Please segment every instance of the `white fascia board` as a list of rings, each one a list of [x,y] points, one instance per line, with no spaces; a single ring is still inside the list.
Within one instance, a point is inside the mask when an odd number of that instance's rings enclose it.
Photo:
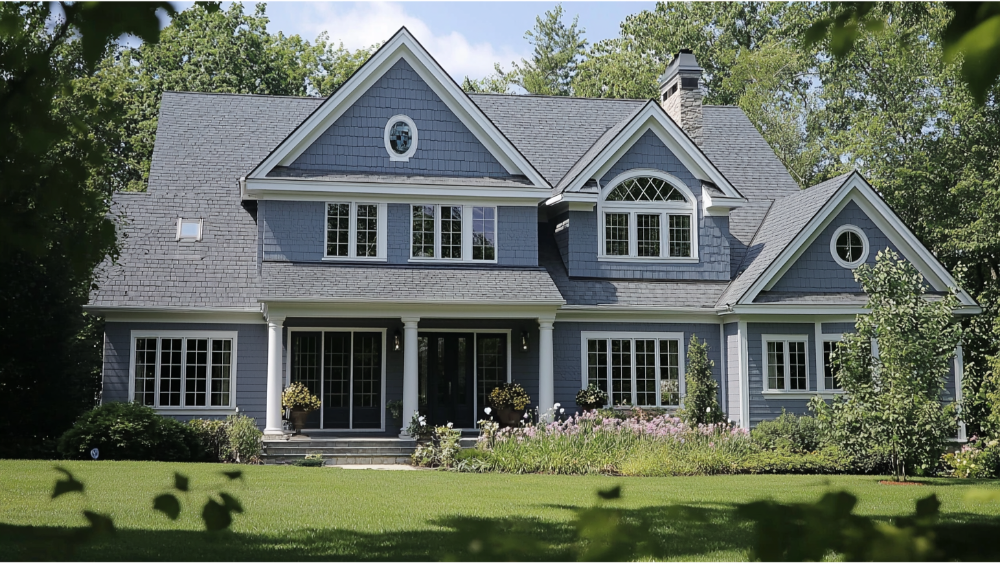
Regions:
[[[651,129],[660,139],[691,172],[696,178],[714,183],[729,197],[741,200],[746,200],[728,180],[711,162],[680,128],[673,122],[657,104],[650,101],[614,139],[572,182],[565,191],[577,193],[589,179],[599,177],[614,165],[621,156],[647,131]]]
[[[818,304],[802,305],[758,304],[749,304],[747,305],[733,305],[727,313],[742,315],[741,318],[751,314],[811,316],[819,314],[824,315],[849,315],[866,314],[871,312],[865,308],[852,305]]]
[[[722,320],[715,309],[686,308],[680,307],[668,308],[618,307],[596,306],[564,306],[558,309],[556,320],[560,322],[639,323],[688,323],[712,325],[721,324]]]
[[[423,319],[429,318],[480,319],[542,318],[550,320],[555,318],[556,310],[560,303],[497,301],[461,303],[442,301],[411,302],[392,300],[289,300],[269,299],[267,304],[268,314],[280,318],[301,318],[308,317],[317,318],[395,318],[410,317]]]
[[[216,323],[259,324],[264,322],[262,310],[260,307],[254,308],[171,307],[132,307],[83,305],[84,310],[92,314],[103,316],[106,322],[157,322],[180,323]]]
[[[942,291],[958,288],[957,282],[946,269],[924,246],[874,190],[856,171],[842,185],[820,210],[744,294],[736,304],[749,305],[763,291],[773,287],[823,230],[828,226],[850,201],[855,201],[872,221],[925,277],[935,290]],[[978,304],[963,290],[957,294],[960,302],[964,307],[978,307]]]
[[[545,201],[545,205],[549,207],[553,207],[554,212],[558,214],[564,211],[581,211],[588,212],[593,211],[597,204],[598,200],[598,194],[592,193],[564,193],[550,198]]]
[[[538,187],[551,187],[541,175],[485,115],[404,27],[399,30],[387,43],[340,88],[324,102],[264,160],[249,174],[248,178],[264,178],[275,166],[291,164],[378,80],[402,57],[440,98],[490,151],[510,174],[524,174]]]
[[[246,195],[249,199],[272,200],[324,201],[334,197],[349,195],[356,200],[361,193],[373,201],[408,203],[414,201],[415,197],[422,200],[432,199],[451,202],[457,198],[473,201],[494,200],[503,201],[503,205],[529,205],[536,206],[551,195],[551,189],[535,187],[491,187],[460,185],[404,184],[376,182],[337,182],[301,179],[269,179],[248,179]]]
[[[702,205],[705,216],[728,216],[731,210],[742,206],[747,203],[746,199],[719,196],[715,197],[711,196],[706,190],[702,189]]]

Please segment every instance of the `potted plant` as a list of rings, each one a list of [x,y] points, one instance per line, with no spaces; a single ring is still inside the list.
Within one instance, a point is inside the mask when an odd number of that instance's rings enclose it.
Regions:
[[[305,424],[309,413],[320,408],[321,402],[319,398],[310,392],[308,388],[301,382],[295,382],[285,389],[282,395],[282,404],[283,408],[290,410],[292,423],[296,434],[300,433]]]
[[[434,427],[427,423],[426,416],[420,415],[419,411],[414,413],[406,430],[406,434],[418,442],[418,444],[426,444],[430,442],[434,432]]]
[[[504,383],[490,391],[489,401],[495,412],[496,418],[502,427],[510,427],[515,426],[520,422],[525,410],[530,402],[530,396],[518,383]]]
[[[608,402],[608,394],[595,384],[591,382],[585,389],[581,389],[576,395],[575,403],[585,412],[592,411],[600,408]]]

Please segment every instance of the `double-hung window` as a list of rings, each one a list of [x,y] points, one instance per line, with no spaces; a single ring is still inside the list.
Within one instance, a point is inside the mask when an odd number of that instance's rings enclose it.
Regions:
[[[411,208],[411,260],[419,261],[425,260],[496,262],[497,257],[497,208],[488,206],[431,204],[413,204]]]
[[[582,384],[584,388],[593,382],[608,394],[611,405],[616,406],[626,405],[670,407],[679,405],[683,391],[684,360],[682,343],[684,335],[677,333],[596,333],[584,332],[582,338],[584,370]]]
[[[236,332],[210,332],[166,331],[151,333],[132,331],[131,396],[132,401],[151,407],[167,409],[230,409],[235,407]]]
[[[765,335],[762,342],[765,364],[765,391],[808,391],[808,337],[797,335],[786,336],[780,335]]]
[[[823,374],[822,389],[826,391],[842,391],[842,386],[839,376],[841,360],[838,356],[838,344],[843,338],[843,334],[822,334],[821,337],[823,368]]]
[[[347,260],[385,260],[385,228],[386,204],[355,202],[328,202],[326,206],[326,227],[325,258]]]
[[[600,202],[601,234],[599,254],[602,259],[677,260],[697,258],[697,243],[695,234],[697,218],[694,198],[684,190],[658,176],[631,175],[620,181],[616,179]]]

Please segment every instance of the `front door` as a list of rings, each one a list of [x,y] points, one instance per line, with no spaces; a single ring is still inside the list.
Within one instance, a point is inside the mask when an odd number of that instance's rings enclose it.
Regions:
[[[418,339],[419,349],[418,373],[420,392],[420,411],[428,417],[428,423],[437,426],[452,422],[456,428],[470,428],[475,426],[474,413],[474,394],[475,390],[473,373],[474,335],[467,333],[421,333]]]

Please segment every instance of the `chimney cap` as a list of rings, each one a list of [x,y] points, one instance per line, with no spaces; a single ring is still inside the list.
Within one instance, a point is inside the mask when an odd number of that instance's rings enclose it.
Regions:
[[[668,65],[664,74],[660,76],[659,81],[661,88],[679,72],[683,71],[688,72],[695,72],[699,74],[703,73],[704,69],[698,65],[696,58],[691,49],[680,49]]]

